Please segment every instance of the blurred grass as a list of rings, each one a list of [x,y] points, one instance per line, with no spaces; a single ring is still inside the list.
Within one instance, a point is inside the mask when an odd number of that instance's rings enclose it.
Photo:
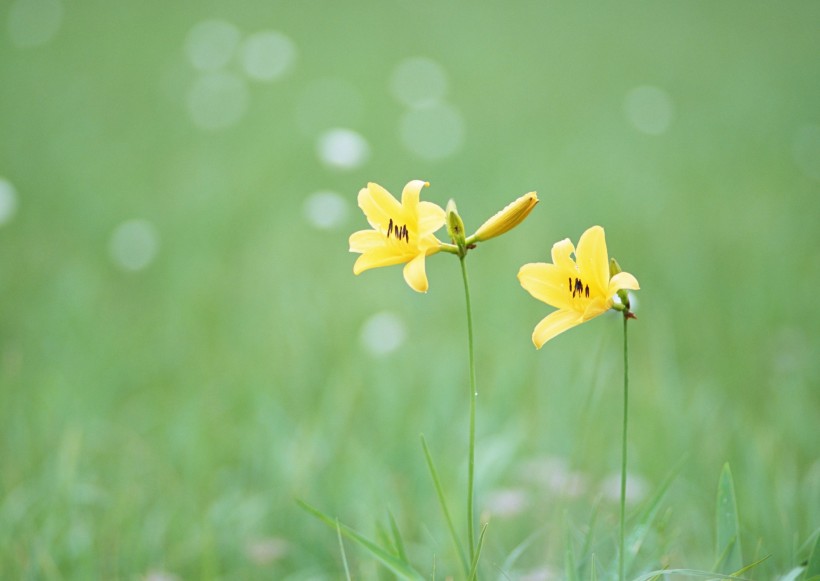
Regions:
[[[19,193],[18,213],[0,229],[0,443],[0,570],[14,578],[133,578],[161,570],[187,578],[338,578],[343,571],[336,538],[292,503],[298,495],[360,530],[369,531],[392,510],[419,563],[450,550],[417,437],[425,433],[451,498],[460,498],[466,471],[467,372],[462,299],[456,261],[440,255],[427,262],[432,291],[423,297],[407,289],[396,267],[352,276],[346,236],[365,225],[354,206],[356,191],[371,180],[396,193],[409,178],[430,180],[427,198],[442,205],[455,196],[469,229],[525,191],[538,190],[542,203],[519,229],[471,253],[479,380],[478,502],[495,489],[525,490],[532,504],[525,514],[491,521],[484,554],[489,571],[533,531],[546,530],[518,564],[532,569],[564,562],[564,512],[583,531],[604,479],[618,470],[620,325],[607,316],[534,351],[528,334],[547,310],[523,292],[514,277],[521,263],[547,260],[550,244],[598,222],[607,228],[610,252],[641,281],[639,317],[631,333],[632,376],[630,466],[653,489],[685,457],[642,566],[709,567],[712,554],[714,497],[722,463],[732,464],[744,547],[750,559],[773,553],[756,575],[769,578],[798,564],[797,548],[820,523],[818,443],[820,314],[813,301],[820,275],[817,168],[807,174],[795,146],[801,130],[819,126],[818,4],[798,1],[786,7],[735,2],[586,7],[549,4],[385,3],[211,3],[181,5],[91,2],[65,4],[62,23],[51,43],[23,50],[9,42],[8,5],[0,7],[0,173]],[[274,84],[250,83],[248,109],[239,124],[213,133],[196,128],[186,109],[186,94],[197,75],[183,53],[190,27],[209,18],[226,19],[244,33],[275,29],[291,37],[299,52],[294,70]],[[390,95],[389,78],[398,62],[417,55],[435,59],[449,75],[446,100],[462,113],[465,129],[463,148],[449,158],[430,162],[406,151],[397,130],[404,107]],[[115,227],[134,217],[149,220],[161,235],[158,258],[141,273],[121,272],[107,254]],[[359,131],[372,146],[368,163],[347,172],[328,168],[315,156],[316,137],[334,125]],[[623,112],[628,91],[644,85],[661,87],[674,104],[672,123],[662,136],[639,133]],[[360,347],[361,323],[383,309],[405,321],[408,338],[401,351],[376,359]],[[589,483],[577,498],[562,497],[527,479],[526,464],[543,457],[561,457]],[[324,188],[340,192],[351,204],[346,223],[331,231],[314,230],[302,216],[306,196]],[[342,80],[355,90],[350,104],[316,110],[305,104],[314,80]],[[602,500],[594,550],[601,564],[614,554],[617,506]],[[289,549],[269,563],[248,556],[249,545],[282,538]],[[360,553],[347,550],[354,576],[373,573]],[[817,141],[809,143],[809,159],[819,159]]]

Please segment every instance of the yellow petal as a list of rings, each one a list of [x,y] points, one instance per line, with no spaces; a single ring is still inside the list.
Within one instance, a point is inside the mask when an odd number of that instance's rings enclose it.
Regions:
[[[571,241],[568,238],[555,243],[552,248],[551,253],[553,263],[561,268],[574,273],[576,272],[576,267],[575,262],[570,255],[575,252],[575,248]]]
[[[597,297],[589,302],[584,311],[582,319],[585,322],[602,314],[610,309],[613,303],[611,298]]]
[[[563,310],[559,310],[552,313],[539,322],[532,335],[532,340],[535,346],[539,349],[549,340],[561,333],[571,328],[580,324],[583,320],[578,312]]]
[[[610,296],[615,294],[619,290],[623,289],[630,290],[639,290],[640,288],[638,281],[632,274],[625,272],[621,272],[613,276],[610,281],[608,291]]]
[[[378,184],[370,182],[367,187],[360,190],[358,197],[358,203],[372,227],[377,230],[386,231],[391,218],[394,222],[405,222],[401,204],[386,190]]]
[[[589,284],[592,296],[603,296],[607,293],[609,284],[609,261],[605,238],[604,229],[599,226],[594,226],[582,233],[576,252],[577,263],[584,283]]]
[[[416,215],[419,202],[420,192],[422,188],[429,185],[429,183],[419,180],[412,180],[405,185],[402,194],[402,200],[401,204],[405,211],[410,215]]]
[[[445,224],[446,218],[445,212],[442,208],[435,204],[427,201],[418,202],[418,234],[419,238],[424,238],[440,229]]]
[[[407,262],[410,258],[408,255],[396,252],[393,248],[384,247],[370,250],[359,256],[354,264],[353,273],[357,275],[366,270],[374,268],[393,265]]]
[[[425,254],[419,254],[405,265],[403,272],[405,280],[412,289],[418,292],[427,292],[428,288],[428,281],[425,269]]]
[[[361,230],[353,233],[349,238],[350,252],[364,253],[375,248],[386,246],[386,239],[383,234],[375,230]]]
[[[541,263],[530,263],[522,266],[518,274],[518,279],[523,288],[529,292],[533,297],[559,309],[573,309],[571,296],[567,291],[567,280],[565,270],[553,264]]]

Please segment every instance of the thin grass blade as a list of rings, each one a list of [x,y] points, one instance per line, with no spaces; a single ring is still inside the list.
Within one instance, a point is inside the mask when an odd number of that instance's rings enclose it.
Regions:
[[[351,581],[351,577],[347,560],[339,521],[336,518],[336,527],[337,535],[344,568],[345,573],[345,577],[347,581]]]
[[[815,541],[811,553],[808,559],[803,577],[804,581],[816,581],[820,580],[820,534],[816,534]]]
[[[731,471],[728,463],[726,463],[721,473],[718,487],[716,513],[716,563],[714,569],[722,573],[729,573],[739,570],[743,567],[743,561],[740,537],[740,531],[736,499]]]
[[[475,581],[477,578],[478,566],[485,536],[488,527],[488,523],[486,523],[482,526],[476,547],[475,553],[468,578],[468,581]]]
[[[408,561],[404,545],[404,543],[392,511],[388,511],[389,520],[393,539],[393,544],[397,552],[400,559],[406,562]]]
[[[423,449],[431,476],[433,480],[436,491],[442,512],[444,516],[454,545],[462,563],[465,575],[469,575],[469,565],[463,548],[457,534],[449,511],[435,466],[423,433],[420,438]]]
[[[425,578],[408,563],[391,554],[351,528],[338,522],[314,507],[301,500],[296,500],[299,506],[332,528],[340,531],[342,535],[358,544],[391,571],[401,578],[417,581]]]
[[[565,528],[566,532],[565,545],[565,578],[569,581],[578,581],[578,574],[571,532],[571,528],[568,516],[565,514]]]

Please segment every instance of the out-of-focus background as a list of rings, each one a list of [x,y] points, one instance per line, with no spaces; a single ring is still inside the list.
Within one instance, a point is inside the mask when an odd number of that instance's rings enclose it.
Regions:
[[[343,570],[336,534],[295,506],[299,497],[371,536],[392,510],[418,563],[437,563],[439,576],[457,570],[417,437],[426,434],[457,522],[462,523],[468,400],[464,303],[457,261],[448,254],[428,259],[429,294],[413,293],[395,266],[354,276],[346,238],[366,225],[355,195],[370,180],[397,194],[410,178],[430,181],[422,196],[441,205],[454,197],[470,230],[517,196],[534,189],[542,200],[525,224],[469,254],[478,360],[478,505],[490,525],[483,562],[494,576],[515,547],[535,533],[507,576],[560,577],[566,541],[581,544],[594,521],[592,552],[608,567],[616,539],[621,399],[621,327],[617,316],[604,316],[535,350],[529,333],[550,310],[521,289],[515,276],[522,263],[548,260],[551,243],[599,223],[606,228],[610,253],[641,281],[631,339],[630,509],[634,510],[675,475],[634,571],[663,566],[709,568],[713,562],[715,488],[724,461],[733,469],[746,561],[772,554],[757,574],[766,579],[790,571],[820,519],[820,360],[820,228],[820,4],[806,1],[780,5],[743,2],[567,6],[552,3],[382,2],[136,2],[9,0],[0,5],[0,569],[7,578],[68,579],[306,579],[339,578]],[[346,553],[357,576],[376,572],[367,555],[349,544]]]

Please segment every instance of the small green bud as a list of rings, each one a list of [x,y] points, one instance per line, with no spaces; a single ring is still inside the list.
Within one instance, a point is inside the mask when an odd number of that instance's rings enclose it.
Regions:
[[[458,247],[460,256],[466,255],[466,241],[464,223],[457,211],[456,203],[451,198],[446,207],[446,218],[447,232],[454,244]]]

